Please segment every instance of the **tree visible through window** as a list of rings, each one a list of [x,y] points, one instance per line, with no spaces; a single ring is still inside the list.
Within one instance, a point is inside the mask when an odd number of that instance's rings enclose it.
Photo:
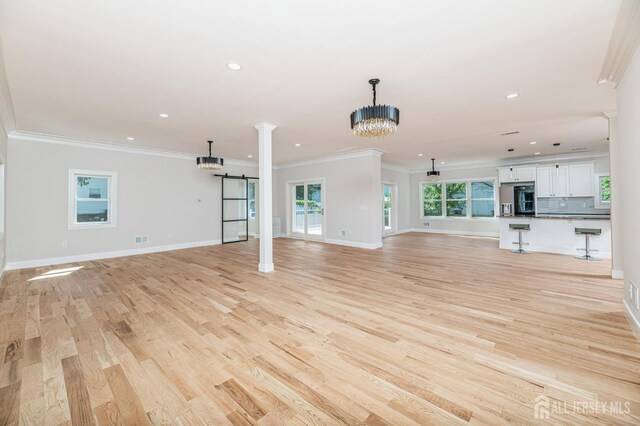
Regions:
[[[611,201],[610,177],[610,176],[599,176],[600,202],[602,204],[609,204]]]
[[[432,183],[428,184],[423,184],[422,190],[423,194],[423,216],[427,217],[430,216],[442,216],[442,184],[438,183]]]
[[[446,184],[446,215],[452,217],[463,217],[467,216],[467,186],[466,182],[454,182]]]

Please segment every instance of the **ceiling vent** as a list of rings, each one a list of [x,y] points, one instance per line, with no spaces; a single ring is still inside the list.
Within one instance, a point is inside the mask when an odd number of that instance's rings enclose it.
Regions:
[[[580,147],[582,148],[572,148],[572,151],[574,152],[585,151],[589,149],[585,147],[584,147]]]
[[[509,132],[501,133],[500,136],[504,136],[515,135],[521,133],[518,131],[513,131]]]
[[[148,241],[148,237],[147,235],[143,235],[141,236],[136,236],[135,238],[135,242],[138,244],[147,243]]]

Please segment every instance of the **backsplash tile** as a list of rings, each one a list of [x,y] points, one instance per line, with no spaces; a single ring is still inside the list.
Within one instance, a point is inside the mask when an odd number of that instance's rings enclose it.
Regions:
[[[538,204],[537,207],[538,214],[600,214],[605,215],[610,214],[610,210],[595,208],[595,202],[594,197],[558,197],[548,198],[542,197],[537,199]]]

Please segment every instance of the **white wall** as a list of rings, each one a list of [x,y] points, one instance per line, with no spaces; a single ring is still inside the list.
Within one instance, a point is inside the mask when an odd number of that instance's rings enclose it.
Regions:
[[[0,165],[4,165],[4,178],[0,177],[0,185],[3,185],[0,189],[0,209],[3,209],[0,213],[0,220],[2,221],[0,229],[0,277],[6,266],[6,234],[7,226],[5,218],[6,218],[7,198],[6,178],[7,166],[7,136],[3,128],[3,125],[0,121]]]
[[[640,50],[638,48],[631,62],[617,88],[618,112],[618,159],[619,171],[618,176],[620,183],[618,200],[621,209],[622,229],[624,236],[622,245],[623,253],[625,288],[625,301],[629,311],[634,317],[637,323],[640,324],[640,309],[638,309],[638,294],[634,300],[630,297],[629,286],[633,283],[640,287],[640,174],[638,170],[638,164],[640,158]]]
[[[321,178],[325,179],[325,216],[326,224],[325,241],[333,243],[369,248],[380,247],[382,230],[381,156],[379,151],[372,150],[339,158],[318,160],[295,165],[281,166],[274,172],[274,217],[281,217],[282,233],[286,233],[289,225],[287,214],[287,201],[288,183]],[[340,235],[340,230],[347,230],[346,236]]]
[[[9,137],[8,156],[12,158],[7,175],[7,261],[10,268],[41,264],[63,263],[66,259],[81,256],[86,259],[101,253],[109,253],[163,246],[175,246],[218,242],[221,238],[221,213],[220,200],[221,180],[210,173],[196,168],[195,160],[186,156],[173,157],[114,151],[20,139]],[[117,172],[117,228],[68,230],[68,169],[85,169]],[[224,173],[257,176],[257,167],[225,165]],[[148,244],[135,244],[135,235],[149,235]]]
[[[391,213],[396,215],[397,219],[397,232],[402,232],[411,228],[411,178],[409,172],[395,169],[391,169],[382,165],[382,180],[386,183],[393,183],[397,185],[396,204],[396,211]]]

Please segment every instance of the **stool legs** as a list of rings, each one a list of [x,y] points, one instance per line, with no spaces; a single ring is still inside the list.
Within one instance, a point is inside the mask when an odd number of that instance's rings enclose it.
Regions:
[[[513,253],[522,254],[527,254],[530,252],[528,252],[523,249],[523,245],[528,245],[528,243],[524,243],[522,239],[523,234],[522,236],[523,231],[522,229],[518,229],[518,242],[514,242],[513,244],[518,244],[518,249],[512,250]]]
[[[574,256],[578,259],[590,261],[598,261],[601,259],[592,256],[591,254],[590,241],[590,236],[589,234],[585,234],[585,249],[577,249],[580,250],[584,250],[586,255],[582,256]]]

